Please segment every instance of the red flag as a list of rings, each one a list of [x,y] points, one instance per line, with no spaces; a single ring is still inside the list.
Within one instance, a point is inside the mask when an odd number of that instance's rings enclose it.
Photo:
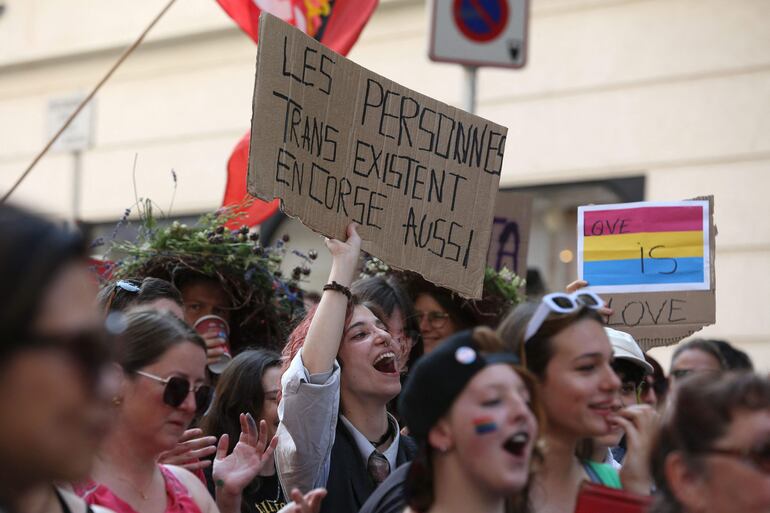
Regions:
[[[352,47],[377,6],[379,0],[217,0],[220,5],[245,33],[258,43],[258,24],[259,16],[262,11],[268,12],[297,27],[338,53],[346,55]]]
[[[346,55],[352,47],[377,6],[379,0],[217,0],[220,5],[245,33],[258,43],[258,22],[261,11],[266,11],[297,27],[338,53]],[[228,176],[225,194],[222,206],[243,205],[237,208],[247,215],[238,219],[238,224],[257,225],[278,211],[279,199],[268,203],[257,199],[252,202],[247,202],[248,196],[246,186],[250,133],[246,133],[236,146],[228,162]]]
[[[250,198],[247,192],[247,175],[250,133],[246,133],[236,145],[227,163],[228,177],[222,206],[236,206],[236,210],[244,214],[231,222],[229,228],[234,229],[243,225],[254,226],[263,222],[274,214],[278,209],[280,200],[276,199],[270,202],[266,202],[255,198]]]

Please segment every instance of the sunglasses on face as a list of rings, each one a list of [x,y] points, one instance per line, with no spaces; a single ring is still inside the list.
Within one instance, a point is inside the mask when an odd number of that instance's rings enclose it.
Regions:
[[[573,313],[585,307],[595,310],[601,309],[604,303],[602,299],[594,293],[589,291],[580,291],[572,294],[560,293],[555,293],[549,294],[543,297],[534,314],[527,325],[524,341],[527,342],[535,336],[540,329],[550,313],[565,314]]]
[[[199,416],[206,412],[210,404],[213,394],[213,387],[205,384],[192,385],[188,379],[178,376],[172,376],[168,378],[164,378],[148,373],[140,371],[134,373],[166,385],[164,388],[163,400],[165,404],[174,408],[180,407],[184,402],[190,392],[193,392],[196,404],[196,415]]]
[[[632,382],[622,382],[620,389],[621,394],[626,395],[630,395],[632,394],[637,397],[640,385]]]
[[[415,318],[419,324],[422,324],[423,319],[427,319],[430,326],[435,329],[439,329],[443,327],[447,322],[450,316],[447,313],[438,311],[433,311],[429,312],[418,312],[415,314]]]
[[[79,366],[85,379],[90,386],[96,383],[102,371],[111,360],[112,355],[107,334],[99,329],[68,334],[35,336],[25,345],[30,348],[58,350],[63,353]]]
[[[766,474],[770,474],[770,440],[760,445],[752,448],[746,449],[712,448],[702,452],[708,454],[712,454],[735,458],[745,462]]]
[[[640,397],[648,394],[650,390],[653,390],[658,397],[662,397],[666,393],[667,387],[666,381],[662,381],[652,380],[652,382],[648,381],[648,379],[646,379],[640,383],[639,388],[639,393]]]

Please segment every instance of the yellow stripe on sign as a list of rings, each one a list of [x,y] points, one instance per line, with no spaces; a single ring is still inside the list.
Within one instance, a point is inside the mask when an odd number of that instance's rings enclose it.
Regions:
[[[642,248],[645,258],[670,258],[703,257],[703,231],[682,231],[680,232],[647,232],[600,236],[590,236],[584,238],[584,261],[595,261],[633,259],[640,259]]]

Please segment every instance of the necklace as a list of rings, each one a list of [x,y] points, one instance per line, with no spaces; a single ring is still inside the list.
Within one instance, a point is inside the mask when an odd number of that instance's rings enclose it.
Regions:
[[[377,441],[367,440],[376,448],[382,445],[390,438],[392,431],[393,426],[390,421],[388,418],[388,426],[386,431]]]
[[[126,478],[117,475],[115,476],[118,480],[127,484],[137,492],[142,499],[142,500],[146,501],[149,499],[148,495],[137,486],[133,482]],[[145,489],[150,488],[152,484],[154,478],[154,474],[145,488]]]

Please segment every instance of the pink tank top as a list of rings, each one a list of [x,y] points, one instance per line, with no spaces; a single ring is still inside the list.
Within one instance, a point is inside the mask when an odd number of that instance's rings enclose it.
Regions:
[[[112,510],[117,513],[137,513],[131,506],[116,495],[104,485],[95,483],[91,480],[73,487],[76,494],[83,498],[87,504],[101,506]],[[169,469],[161,464],[159,467],[165,482],[167,501],[166,513],[201,513],[200,509],[190,495],[188,490]]]

